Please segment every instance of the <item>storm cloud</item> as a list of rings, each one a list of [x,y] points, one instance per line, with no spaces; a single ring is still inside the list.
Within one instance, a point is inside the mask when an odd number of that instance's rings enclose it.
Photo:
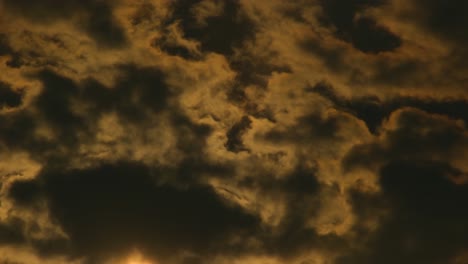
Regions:
[[[0,263],[101,264],[157,263],[178,264],[283,264],[413,263],[460,264],[468,262],[468,210],[468,114],[466,5],[465,1],[335,0],[267,1],[239,0],[135,0],[104,1],[0,0]]]

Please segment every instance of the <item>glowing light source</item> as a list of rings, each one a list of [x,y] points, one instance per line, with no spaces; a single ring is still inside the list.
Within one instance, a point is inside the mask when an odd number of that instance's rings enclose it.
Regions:
[[[144,258],[140,252],[136,251],[130,255],[125,263],[126,264],[157,264],[157,263],[144,259]]]

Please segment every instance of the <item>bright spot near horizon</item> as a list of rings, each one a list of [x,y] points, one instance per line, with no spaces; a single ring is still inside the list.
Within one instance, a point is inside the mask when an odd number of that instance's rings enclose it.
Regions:
[[[141,253],[137,252],[134,253],[130,255],[125,263],[126,264],[156,264],[158,263],[154,262],[144,259],[144,258]]]

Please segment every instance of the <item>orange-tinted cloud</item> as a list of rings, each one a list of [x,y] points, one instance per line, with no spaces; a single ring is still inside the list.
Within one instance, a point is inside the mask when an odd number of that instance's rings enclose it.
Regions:
[[[293,2],[262,0],[210,0],[170,1],[166,0],[74,1],[58,4],[51,0],[21,1],[2,0],[0,10],[0,262],[27,263],[110,263],[124,261],[137,251],[142,260],[152,263],[333,263],[457,263],[462,261],[468,246],[463,205],[467,200],[467,134],[468,108],[465,19],[466,4],[459,1],[302,0]]]

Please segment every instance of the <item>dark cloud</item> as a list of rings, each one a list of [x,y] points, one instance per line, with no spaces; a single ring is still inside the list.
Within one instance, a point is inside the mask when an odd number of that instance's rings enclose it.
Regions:
[[[354,193],[353,198],[353,205],[357,215],[363,223],[373,217],[378,219],[379,224],[377,231],[371,232],[363,225],[356,225],[356,231],[366,238],[364,250],[354,252],[349,256],[343,258],[337,263],[393,263],[397,261],[403,263],[449,263],[468,246],[464,224],[468,215],[463,207],[468,198],[467,184],[457,184],[457,179],[467,173],[451,162],[464,154],[467,143],[466,129],[449,119],[428,114],[414,109],[405,109],[391,120],[391,128],[387,128],[381,141],[357,146],[352,149],[344,160],[344,168],[349,169],[357,166],[373,170],[377,168],[382,193],[376,194]],[[428,248],[437,249],[427,253]]]
[[[394,85],[399,86],[404,84],[413,79],[412,77],[418,74],[421,70],[425,68],[422,62],[409,59],[394,64],[389,62],[385,60],[377,62],[374,66],[377,72],[372,76],[372,82],[377,83],[375,84]],[[358,85],[360,80],[355,80]]]
[[[467,245],[464,223],[468,215],[463,206],[468,197],[467,186],[457,184],[454,180],[466,173],[450,163],[462,154],[467,141],[465,130],[448,119],[415,110],[408,109],[399,113],[390,130],[387,130],[382,141],[358,146],[349,152],[344,161],[344,168],[359,166],[371,169],[377,168],[379,175],[379,182],[383,193],[375,195],[355,194],[353,205],[357,213],[364,220],[380,214],[378,231],[369,232],[364,229],[360,231],[366,239],[366,249],[343,258],[337,263],[393,263],[397,261],[404,263],[450,263]],[[438,249],[427,253],[428,248]]]
[[[254,25],[242,10],[241,5],[238,1],[227,0],[223,1],[212,1],[216,4],[221,5],[221,13],[216,13],[208,16],[203,23],[198,22],[196,18],[198,15],[194,7],[204,2],[200,0],[191,0],[189,1],[175,1],[172,6],[173,10],[172,22],[180,21],[185,37],[189,39],[193,39],[199,41],[203,51],[215,52],[228,55],[233,53],[233,48],[239,47],[248,39],[253,37],[254,31]]]
[[[380,224],[376,233],[371,233],[364,252],[357,252],[353,255],[341,259],[338,263],[396,263],[452,263],[456,256],[468,247],[467,232],[465,226],[468,215],[463,205],[468,201],[468,191],[466,185],[457,185],[448,178],[453,174],[458,174],[457,170],[444,163],[404,161],[395,159],[383,167],[380,171],[380,183],[383,189],[383,194],[376,197],[369,196],[355,201],[355,203],[363,204],[362,199],[370,201],[364,207],[372,214],[381,209],[375,205],[386,206],[390,213]],[[357,207],[359,215],[364,216],[362,208]],[[428,248],[436,249],[428,252]]]
[[[21,63],[19,54],[13,50],[9,43],[8,37],[7,34],[4,34],[0,33],[0,56],[8,56],[12,57],[7,61],[6,60],[6,65],[13,68],[17,68],[21,66]]]
[[[383,142],[375,142],[356,146],[348,153],[343,162],[344,168],[360,167],[358,166],[368,167],[374,163],[381,164],[393,159],[424,160],[449,160],[463,154],[463,147],[466,146],[468,139],[464,128],[451,121],[433,117],[423,112],[409,109],[406,109],[399,113],[396,122],[396,127],[385,131]]]
[[[152,256],[160,260],[171,257],[176,252],[190,252],[198,256],[191,261],[202,261],[218,254],[235,257],[239,254],[256,253],[243,241],[254,238],[258,241],[259,250],[278,257],[287,261],[311,248],[327,249],[345,246],[345,241],[336,235],[321,235],[307,222],[318,213],[322,205],[319,198],[321,192],[338,192],[336,186],[331,188],[323,186],[317,181],[315,169],[299,166],[283,178],[275,179],[266,174],[257,176],[254,172],[240,183],[242,187],[260,191],[265,196],[287,198],[285,215],[275,229],[261,225],[259,218],[218,195],[213,188],[196,179],[201,177],[201,173],[208,172],[226,176],[232,168],[196,163],[189,161],[180,165],[179,169],[150,167],[137,163],[119,162],[111,164],[104,164],[94,168],[69,170],[57,167],[43,170],[34,180],[17,180],[8,188],[8,194],[17,206],[34,208],[38,201],[46,200],[53,220],[62,227],[70,239],[33,240],[28,242],[42,255],[47,256],[65,253],[72,258],[87,257],[90,264],[98,262],[137,246],[147,256]]]
[[[36,97],[32,103],[32,107],[36,108],[38,112],[34,117],[31,112],[23,111],[9,115],[1,116],[3,120],[0,131],[4,134],[5,143],[19,146],[32,147],[41,144],[33,134],[38,118],[43,120],[57,133],[59,142],[69,147],[77,146],[79,140],[78,136],[83,134],[92,139],[92,130],[96,128],[96,123],[102,114],[115,112],[127,122],[141,122],[148,119],[151,113],[156,113],[168,108],[167,101],[171,94],[168,87],[165,83],[163,75],[160,70],[149,68],[139,68],[131,65],[121,66],[121,73],[118,84],[114,87],[107,87],[92,79],[86,80],[82,83],[78,83],[68,78],[48,70],[39,72],[36,76],[42,83],[44,88],[41,94]],[[22,97],[13,92],[2,90],[8,103],[13,104]],[[83,107],[84,111],[76,111],[74,107],[78,106]]]
[[[177,1],[172,4],[173,14],[172,19],[167,23],[179,22],[186,38],[190,40],[197,40],[201,45],[201,50],[205,52],[214,52],[226,55],[231,69],[236,72],[236,77],[230,88],[226,92],[228,97],[233,103],[246,109],[250,115],[257,117],[264,117],[265,112],[247,98],[245,92],[245,88],[249,85],[255,85],[265,88],[267,84],[267,79],[274,72],[289,72],[291,68],[285,63],[279,65],[269,62],[274,57],[278,55],[273,53],[265,55],[253,54],[250,50],[242,48],[249,44],[255,46],[257,45],[255,37],[257,32],[257,25],[251,20],[243,9],[242,4],[237,1],[206,1],[194,0],[192,1]],[[200,58],[200,56],[175,43],[162,39],[159,44],[162,49],[172,55],[176,55],[188,59],[195,59]],[[197,14],[197,7],[205,4],[210,4],[220,6],[220,12],[207,15],[201,23],[199,10]]]
[[[28,148],[35,149],[40,143],[36,141],[33,135],[33,131],[36,126],[36,122],[32,116],[26,113],[22,112],[16,112],[14,113],[0,116],[0,142],[4,145],[11,148]]]
[[[7,54],[12,51],[9,45],[7,40],[7,36],[4,34],[0,34],[0,56],[2,56]]]
[[[28,1],[22,0],[18,1],[4,0],[3,2],[7,10],[20,15],[34,22],[49,24],[61,20],[77,19],[79,28],[83,30],[100,45],[107,47],[121,47],[127,43],[127,39],[122,27],[113,15],[113,5],[112,1],[98,1],[94,0],[76,1],[78,0],[67,1],[59,5],[53,0],[40,0]]]
[[[92,7],[92,12],[89,13],[89,17],[87,18],[87,22],[83,25],[86,32],[99,44],[108,47],[120,47],[127,44],[128,41],[124,30],[117,20],[113,16],[111,7],[98,2],[98,4]]]
[[[17,180],[8,190],[8,195],[18,207],[33,208],[42,200],[47,200],[53,217],[71,237],[70,241],[39,240],[28,242],[42,255],[67,254],[75,257],[82,256],[102,261],[118,250],[124,250],[137,246],[150,255],[170,256],[175,249],[193,251],[197,254],[213,254],[218,251],[230,251],[220,243],[243,230],[251,232],[258,226],[256,217],[221,199],[210,186],[202,185],[203,174],[229,175],[231,168],[207,163],[200,154],[204,147],[204,139],[212,132],[209,126],[195,124],[173,105],[169,105],[168,99],[172,94],[164,80],[164,76],[158,69],[123,66],[116,86],[109,88],[91,79],[78,83],[51,71],[42,71],[35,76],[43,83],[43,91],[31,102],[36,114],[23,111],[3,116],[1,131],[6,144],[12,148],[27,149],[39,157],[33,157],[50,166],[34,180]],[[175,148],[183,152],[186,156],[179,167],[152,170],[142,165],[121,163],[85,170],[67,170],[69,158],[53,152],[53,148],[64,147],[72,154],[81,144],[93,139],[98,119],[104,113],[116,113],[122,120],[143,126],[154,114],[163,111],[170,114],[169,125],[174,126],[177,139]],[[33,133],[42,120],[59,135],[51,141],[44,141]],[[76,111],[75,105],[79,106],[85,111]],[[106,241],[116,239],[121,242],[110,243]],[[80,219],[74,219],[79,215],[89,215]]]
[[[337,116],[324,116],[318,113],[311,113],[300,117],[296,120],[296,124],[285,129],[274,129],[268,132],[265,136],[266,139],[272,142],[293,142],[301,144],[308,144],[318,141],[316,140],[325,141],[330,141],[340,140],[344,139],[338,134],[342,127],[343,117]]]
[[[291,70],[287,63],[271,63],[272,59],[279,56],[276,52],[269,50],[268,43],[261,44],[256,38],[259,27],[249,16],[240,2],[229,0],[218,0],[210,1],[193,0],[189,1],[176,1],[171,4],[172,10],[172,18],[167,21],[168,24],[179,23],[185,37],[190,40],[194,40],[200,43],[201,52],[214,52],[225,55],[232,70],[236,72],[236,76],[232,84],[225,92],[232,103],[246,110],[249,115],[259,118],[274,119],[267,109],[263,109],[246,95],[245,88],[251,85],[266,89],[269,77],[276,72],[290,72]],[[179,56],[191,60],[204,58],[172,40],[163,37],[155,41],[154,45],[158,45],[164,51],[171,55]],[[264,44],[267,54],[258,54],[244,47],[248,46],[256,47]],[[204,15],[200,8],[207,5],[217,6],[218,11]]]
[[[322,20],[324,24],[331,24],[336,30],[336,34],[339,38],[352,44],[357,49],[366,53],[377,53],[387,51],[392,51],[401,46],[402,40],[396,35],[384,27],[378,24],[374,19],[367,17],[356,17],[357,13],[367,8],[381,5],[386,1],[378,0],[368,0],[334,1],[320,1],[322,7],[324,12],[324,16]]]
[[[161,50],[170,55],[174,56],[178,56],[188,60],[200,59],[200,55],[196,54],[192,51],[180,44],[170,40],[171,39],[164,38],[163,39],[159,39],[154,41],[152,44],[154,46],[159,46]]]
[[[257,176],[258,172],[254,172],[240,182],[240,185],[244,187],[263,190],[268,193],[285,193],[296,198],[312,197],[316,196],[322,187],[318,181],[316,175],[316,168],[307,168],[301,164],[292,171],[291,173],[280,179],[272,179],[270,174],[261,174]],[[272,155],[270,158],[275,161],[285,153],[277,153],[276,155]]]
[[[234,235],[249,234],[257,225],[257,218],[224,201],[210,187],[201,185],[182,189],[166,184],[158,184],[158,177],[166,172],[131,163],[116,163],[83,170],[59,171],[43,171],[36,180],[28,182],[20,181],[14,183],[10,190],[11,195],[15,201],[24,204],[34,202],[27,189],[39,189],[51,208],[51,215],[63,228],[70,237],[70,242],[77,257],[87,256],[96,261],[105,255],[109,256],[121,250],[126,250],[130,247],[138,246],[148,253],[166,257],[188,250],[198,254],[214,254],[220,250],[229,250],[228,239]]]
[[[249,149],[246,149],[242,141],[242,137],[245,132],[250,128],[251,128],[251,121],[248,116],[244,116],[241,120],[232,126],[228,131],[226,135],[227,137],[227,141],[225,145],[225,146],[229,151],[236,152],[245,151]]]
[[[464,15],[468,10],[468,5],[466,1],[456,0],[450,0],[446,1],[438,0],[428,0],[430,1],[414,0],[420,14],[420,21],[426,29],[440,36],[450,40],[455,41],[463,45],[467,43],[468,39],[468,35],[464,29],[468,26],[468,18]]]
[[[266,87],[268,78],[274,73],[286,73],[291,72],[290,67],[285,63],[279,65],[272,62],[273,59],[279,57],[277,53],[272,51],[262,55],[258,54],[252,54],[245,51],[241,51],[230,59],[230,64],[231,68],[237,73],[236,78],[236,83],[238,87],[243,87],[249,85],[257,85],[261,87]],[[265,47],[265,50],[268,50],[268,47]],[[254,41],[253,45],[257,45]]]
[[[289,261],[297,255],[304,253],[311,248],[320,249],[337,248],[345,241],[334,235],[320,235],[313,226],[308,225],[308,221],[316,216],[322,205],[319,198],[321,192],[326,192],[328,188],[318,182],[316,175],[316,169],[307,167],[302,164],[297,167],[289,174],[279,179],[274,179],[270,174],[262,173],[259,175],[253,172],[250,177],[244,179],[240,183],[242,187],[261,191],[262,196],[269,196],[273,199],[283,197],[286,202],[285,213],[277,227],[273,230],[266,230],[258,234],[259,239],[264,243],[264,250],[270,254],[277,256],[285,261]]]
[[[450,98],[444,99],[427,97],[427,98],[404,96],[396,96],[392,98],[380,99],[376,96],[358,97],[347,98],[338,94],[328,82],[320,82],[307,90],[317,93],[333,102],[338,109],[351,113],[364,121],[372,133],[377,133],[379,128],[383,121],[387,119],[395,110],[406,107],[411,107],[435,114],[444,115],[449,118],[462,120],[468,123],[468,101],[462,99]]]
[[[276,52],[270,51],[265,54],[255,54],[243,49],[238,51],[235,55],[231,56],[229,62],[231,69],[236,72],[236,76],[230,87],[226,92],[228,98],[232,103],[241,107],[249,114],[257,118],[265,118],[274,122],[274,118],[271,112],[267,109],[261,109],[255,101],[247,97],[246,88],[250,86],[255,86],[265,93],[267,90],[268,80],[274,73],[291,73],[291,68],[285,63],[275,63],[271,61],[277,59],[278,55]],[[258,46],[256,41],[251,41],[253,46]],[[263,49],[268,51],[268,46]]]
[[[10,58],[6,61],[6,65],[9,67],[18,69],[24,66],[35,67],[38,69],[43,69],[42,67],[56,68],[64,67],[68,68],[70,65],[64,65],[64,61],[60,58],[52,56],[49,52],[53,53],[57,51],[65,51],[70,54],[73,50],[62,38],[67,34],[59,33],[49,34],[43,32],[39,33],[29,30],[23,30],[16,35],[17,39],[14,38],[10,41],[18,41],[18,38],[28,43],[27,48],[18,47],[19,42],[11,46],[8,42],[9,53],[8,54]]]
[[[8,190],[8,196],[12,199],[19,205],[30,206],[36,202],[40,201],[41,191],[40,187],[35,180],[19,180],[14,183]]]
[[[302,40],[297,43],[303,50],[314,55],[319,57],[324,65],[329,69],[336,72],[342,73],[351,71],[355,71],[355,69],[349,67],[345,62],[346,53],[342,48],[330,47],[322,43],[316,39],[305,39],[307,40]]]
[[[24,243],[25,239],[24,235],[23,235],[24,223],[21,219],[17,218],[11,218],[6,221],[1,223],[0,224],[0,245],[19,245],[23,243]]]
[[[354,47],[366,53],[376,53],[386,51],[392,51],[401,46],[402,40],[383,26],[379,26],[376,21],[370,18],[358,18],[355,23],[355,27],[351,34],[352,43]]]
[[[87,83],[85,90],[82,94],[83,102],[90,102],[90,107],[97,111],[115,111],[128,121],[133,122],[147,118],[147,109],[151,112],[159,112],[167,108],[169,97],[173,94],[168,86],[165,82],[165,76],[158,68],[142,68],[135,65],[123,65],[119,68],[121,73],[118,79],[116,86],[110,89],[92,80]]]
[[[12,90],[11,86],[4,82],[0,81],[0,109],[6,107],[12,108],[21,105],[22,101],[22,93],[17,91]]]
[[[177,17],[177,19],[172,19],[166,23],[162,28],[158,29],[163,32],[163,33],[156,37],[151,42],[151,46],[158,48],[169,55],[181,57],[187,60],[198,60],[202,59],[201,53],[192,49],[181,43],[182,38],[183,32],[180,32],[180,26],[177,24],[182,20],[191,19],[191,17]],[[131,24],[137,26],[147,24],[151,24],[154,15],[158,10],[151,2],[145,2],[140,5],[131,18]],[[180,4],[180,8],[182,9],[193,6],[196,1],[185,1],[186,5]],[[181,12],[187,15],[188,11]],[[175,3],[171,3],[171,5],[175,5]]]
[[[76,97],[79,91],[77,85],[71,80],[49,71],[42,71],[38,77],[43,82],[44,89],[40,96],[37,97],[35,103],[42,116],[57,132],[62,140],[70,145],[77,144],[78,129],[84,129],[85,127],[84,119],[72,111],[72,97]]]

